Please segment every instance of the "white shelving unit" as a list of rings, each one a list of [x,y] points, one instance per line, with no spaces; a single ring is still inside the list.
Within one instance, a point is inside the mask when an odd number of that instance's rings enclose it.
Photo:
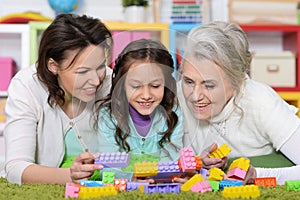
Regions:
[[[16,63],[17,67],[17,71],[23,68],[28,67],[30,63],[30,29],[28,24],[0,24],[0,56],[3,57],[12,57]],[[2,135],[4,127],[4,123],[0,123],[0,140],[1,142],[3,137]],[[7,97],[7,92],[5,91],[0,91],[0,98]],[[5,144],[0,144],[1,148]],[[0,155],[4,152],[0,151]]]

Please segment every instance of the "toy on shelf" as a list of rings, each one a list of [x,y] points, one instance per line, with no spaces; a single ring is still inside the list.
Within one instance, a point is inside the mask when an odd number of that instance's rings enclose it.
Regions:
[[[54,19],[44,16],[40,13],[29,11],[27,12],[19,13],[9,14],[4,16],[0,18],[0,23],[11,24],[20,24],[27,23],[30,21],[51,21]]]

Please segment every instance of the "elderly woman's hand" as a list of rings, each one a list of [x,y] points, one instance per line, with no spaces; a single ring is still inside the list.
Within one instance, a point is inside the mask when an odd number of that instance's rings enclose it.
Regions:
[[[219,168],[223,170],[225,169],[227,165],[228,159],[227,157],[221,158],[223,159],[217,158],[210,158],[209,155],[211,153],[217,149],[218,149],[218,145],[214,143],[215,144],[213,144],[202,152],[201,156],[202,160],[202,167],[207,169],[216,168],[214,167]]]
[[[71,178],[74,183],[79,183],[80,180],[87,180],[91,177],[95,170],[99,170],[103,169],[103,166],[98,164],[94,164],[94,159],[97,157],[93,154],[88,152],[86,152],[79,154],[73,161],[73,163],[70,169],[70,174]]]

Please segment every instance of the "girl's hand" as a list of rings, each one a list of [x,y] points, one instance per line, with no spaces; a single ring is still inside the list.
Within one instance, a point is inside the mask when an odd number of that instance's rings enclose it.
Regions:
[[[133,177],[132,180],[134,182],[142,182],[147,183],[147,182],[151,184],[154,184],[155,182],[155,180],[150,178],[151,177]]]
[[[103,169],[103,166],[102,165],[94,164],[94,159],[97,157],[93,154],[88,152],[84,152],[84,153],[79,154],[74,160],[72,165],[70,169],[70,176],[73,182],[75,183],[79,183],[80,180],[88,180],[91,176],[95,170],[99,170]]]
[[[228,159],[227,157],[221,158],[223,159],[217,158],[210,158],[209,155],[211,153],[217,149],[218,149],[218,145],[215,143],[213,144],[202,152],[201,156],[202,160],[202,166],[203,168],[210,169],[215,167],[219,168],[223,170],[225,169],[227,165]]]

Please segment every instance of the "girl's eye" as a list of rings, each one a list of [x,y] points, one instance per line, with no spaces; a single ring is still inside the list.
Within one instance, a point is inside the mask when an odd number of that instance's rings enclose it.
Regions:
[[[97,69],[98,70],[102,70],[107,66],[103,64],[104,65],[100,65]]]
[[[158,88],[162,85],[158,84],[156,84],[151,86],[154,88]]]

